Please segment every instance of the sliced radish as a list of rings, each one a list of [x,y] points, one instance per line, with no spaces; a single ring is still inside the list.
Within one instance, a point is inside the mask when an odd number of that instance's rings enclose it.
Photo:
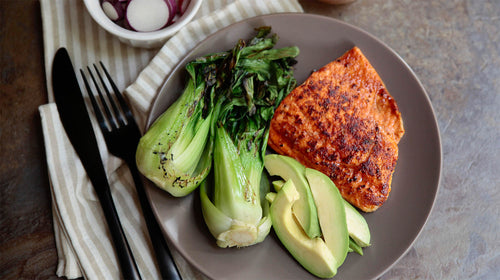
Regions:
[[[158,30],[169,24],[173,17],[174,12],[168,0],[130,0],[127,6],[125,18],[128,24],[133,30],[145,32]]]
[[[103,0],[101,4],[101,6],[104,12],[112,21],[116,21],[122,19],[124,15],[124,9],[123,5],[120,1],[114,0]]]

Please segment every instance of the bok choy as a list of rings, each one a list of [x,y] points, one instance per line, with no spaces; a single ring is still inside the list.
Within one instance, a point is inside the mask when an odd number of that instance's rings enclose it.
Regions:
[[[247,246],[263,241],[270,231],[271,223],[268,210],[269,204],[264,197],[269,191],[269,181],[263,173],[264,159],[269,131],[269,125],[275,110],[281,101],[296,85],[291,66],[294,62],[293,58],[298,54],[298,48],[292,47],[273,49],[277,39],[275,35],[267,39],[270,28],[261,28],[258,35],[248,43],[241,41],[228,53],[217,69],[225,69],[217,73],[216,79],[222,82],[216,85],[218,96],[216,107],[217,118],[214,122],[214,146],[213,181],[205,183],[213,188],[208,192],[204,183],[200,190],[203,215],[208,227],[220,247]],[[208,193],[212,196],[210,200]]]
[[[193,191],[207,176],[211,168],[212,161],[213,143],[211,135],[211,124],[214,113],[212,103],[213,92],[208,91],[206,77],[202,74],[206,69],[199,69],[204,66],[191,62],[185,67],[190,77],[183,93],[153,124],[140,140],[136,153],[136,160],[139,171],[158,186],[176,197],[182,197]]]
[[[156,121],[142,138],[138,146],[136,158],[139,169],[143,174],[157,185],[175,196],[185,196],[201,184],[200,193],[203,216],[208,227],[220,247],[247,246],[263,241],[270,231],[271,225],[268,208],[269,204],[265,197],[269,190],[269,182],[264,172],[264,157],[267,145],[270,122],[275,110],[283,99],[296,85],[292,67],[299,52],[298,47],[275,48],[278,38],[276,34],[271,34],[271,27],[261,27],[256,29],[257,35],[249,41],[241,40],[230,50],[199,57],[187,64],[186,69],[189,75],[189,80],[181,97]]]

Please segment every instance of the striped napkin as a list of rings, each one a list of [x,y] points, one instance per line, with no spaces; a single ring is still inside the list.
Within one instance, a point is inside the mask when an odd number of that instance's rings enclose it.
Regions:
[[[49,104],[40,106],[39,110],[41,117],[51,189],[55,235],[58,257],[57,275],[71,279],[81,277],[89,279],[118,279],[120,275],[116,258],[98,201],[88,178],[65,133],[53,100],[51,69],[54,55],[58,47],[66,47],[76,68],[81,68],[101,60],[110,71],[119,89],[124,90],[134,110],[139,123],[144,125],[150,106],[163,82],[178,61],[191,49],[210,34],[239,20],[263,14],[287,12],[303,12],[300,4],[295,0],[205,0],[195,18],[168,41],[161,49],[151,50],[135,48],[125,45],[99,27],[91,18],[80,0],[40,0],[43,28],[46,74]],[[149,240],[145,223],[142,217],[132,178],[123,162],[108,153],[102,136],[95,121],[94,128],[118,213],[141,273],[144,279],[156,279],[160,278],[153,255],[152,245]],[[184,279],[204,279],[205,277],[184,260],[176,251],[172,249],[175,260]]]

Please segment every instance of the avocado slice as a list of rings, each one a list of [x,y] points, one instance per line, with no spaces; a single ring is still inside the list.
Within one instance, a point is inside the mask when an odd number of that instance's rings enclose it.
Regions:
[[[351,252],[355,252],[362,256],[363,256],[363,251],[362,247],[357,244],[352,238],[349,238],[349,251]]]
[[[350,203],[343,199],[344,203],[349,235],[360,247],[365,247],[370,246],[370,241],[371,237],[369,228],[367,223],[365,219]]]
[[[325,243],[332,253],[336,261],[336,266],[337,268],[342,265],[347,255],[349,247],[349,236],[346,219],[345,208],[341,194],[330,178],[321,172],[310,168],[305,168],[305,176],[308,182],[317,208],[319,221]]]
[[[284,180],[276,180],[272,182],[273,187],[276,192],[277,192],[281,189],[285,182]]]
[[[272,203],[274,200],[277,194],[278,193],[272,192],[270,192],[265,195],[265,199],[270,203]]]
[[[293,158],[276,154],[267,154],[264,159],[265,167],[269,174],[273,176],[280,176],[286,181],[292,180],[293,181],[301,199],[293,204],[293,212],[303,229],[310,238],[313,238],[321,236],[321,232],[318,219],[316,207],[307,181],[304,174],[305,172],[305,167]]]
[[[282,243],[293,257],[307,270],[315,276],[323,278],[331,278],[336,274],[337,270],[336,261],[332,253],[324,241],[319,237],[310,239],[293,217],[292,207],[302,199],[292,180],[288,180],[282,187],[278,193],[276,194],[270,207],[270,214],[274,231]]]

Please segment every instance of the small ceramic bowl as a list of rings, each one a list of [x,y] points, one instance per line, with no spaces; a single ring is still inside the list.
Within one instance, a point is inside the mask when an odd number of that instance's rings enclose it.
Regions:
[[[191,21],[199,9],[203,0],[190,0],[189,5],[183,15],[177,19],[174,23],[158,31],[146,32],[139,32],[126,29],[118,25],[108,18],[102,9],[100,4],[101,0],[84,0],[84,3],[89,13],[94,20],[96,22],[109,33],[117,37],[121,41],[134,47],[149,48],[154,48],[161,47],[165,42],[185,25]]]

